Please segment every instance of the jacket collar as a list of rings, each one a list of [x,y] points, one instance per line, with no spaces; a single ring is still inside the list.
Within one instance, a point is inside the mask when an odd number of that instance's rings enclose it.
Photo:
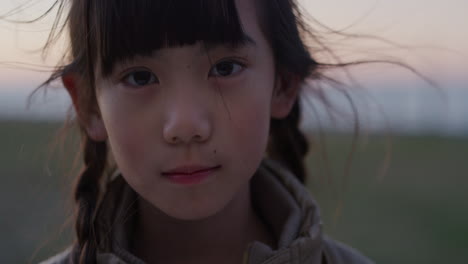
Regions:
[[[269,160],[264,160],[251,182],[253,204],[266,224],[270,227],[276,238],[277,244],[275,249],[265,244],[257,241],[252,242],[245,253],[245,262],[249,264],[266,263],[270,264],[289,263],[321,263],[323,242],[322,233],[322,226],[318,208],[307,189],[288,171],[276,162]],[[98,255],[98,263],[113,263],[144,264],[141,260],[129,253],[129,239],[132,233],[133,224],[135,220],[137,195],[125,182],[121,176],[113,177],[107,188],[106,195],[103,197],[98,215],[96,220],[101,226],[102,249]]]
[[[298,181],[296,177],[279,164],[271,160],[264,160],[261,165],[257,174],[252,180],[252,187],[253,203],[258,209],[260,214],[271,227],[277,239],[277,247],[274,249],[260,242],[253,242],[248,250],[248,263],[256,264],[259,263],[321,263],[322,241],[322,225],[319,211],[317,205],[306,188]]]

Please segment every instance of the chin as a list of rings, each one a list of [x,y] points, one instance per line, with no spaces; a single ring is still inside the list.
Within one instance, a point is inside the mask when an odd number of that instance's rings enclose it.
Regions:
[[[225,204],[216,203],[212,203],[197,204],[193,204],[177,207],[173,207],[167,210],[163,210],[166,214],[172,217],[180,220],[189,221],[193,221],[202,220],[213,216],[217,214],[225,208]]]
[[[172,217],[180,220],[189,221],[196,221],[205,219],[213,216],[217,214],[224,209],[220,206],[212,207],[214,206],[198,206],[196,207],[186,208],[181,208],[181,210],[171,210],[171,212],[165,212]]]

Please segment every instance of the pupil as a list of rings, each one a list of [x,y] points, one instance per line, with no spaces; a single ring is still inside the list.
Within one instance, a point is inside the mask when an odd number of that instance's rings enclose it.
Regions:
[[[142,71],[138,72],[135,72],[134,74],[134,78],[135,82],[139,85],[143,85],[147,84],[149,80],[151,77],[151,73],[147,71]]]
[[[233,68],[233,64],[228,62],[224,62],[217,65],[217,70],[219,74],[223,76],[228,75],[232,72]]]

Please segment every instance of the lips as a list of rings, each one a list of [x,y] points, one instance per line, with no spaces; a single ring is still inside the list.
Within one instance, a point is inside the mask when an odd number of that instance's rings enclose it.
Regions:
[[[182,166],[166,171],[162,172],[161,174],[172,182],[178,184],[187,185],[196,184],[202,182],[206,178],[213,174],[216,171],[222,167],[220,165],[216,166],[209,166],[191,165],[186,166]]]
[[[205,166],[200,166],[194,165],[192,166],[182,166],[162,173],[163,176],[178,175],[189,175],[198,173],[215,169],[222,167],[220,165],[211,167]]]

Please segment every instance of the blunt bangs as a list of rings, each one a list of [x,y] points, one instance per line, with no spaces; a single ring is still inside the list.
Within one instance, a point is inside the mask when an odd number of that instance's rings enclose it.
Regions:
[[[212,45],[226,44],[234,46],[242,44],[246,41],[244,32],[241,25],[234,0],[110,0],[97,0],[92,2],[91,7],[90,28],[88,41],[96,41],[87,46],[96,46],[96,51],[91,51],[100,63],[102,76],[107,76],[111,74],[116,63],[129,59],[135,56],[149,56],[156,50],[167,47],[192,45],[199,41]]]

